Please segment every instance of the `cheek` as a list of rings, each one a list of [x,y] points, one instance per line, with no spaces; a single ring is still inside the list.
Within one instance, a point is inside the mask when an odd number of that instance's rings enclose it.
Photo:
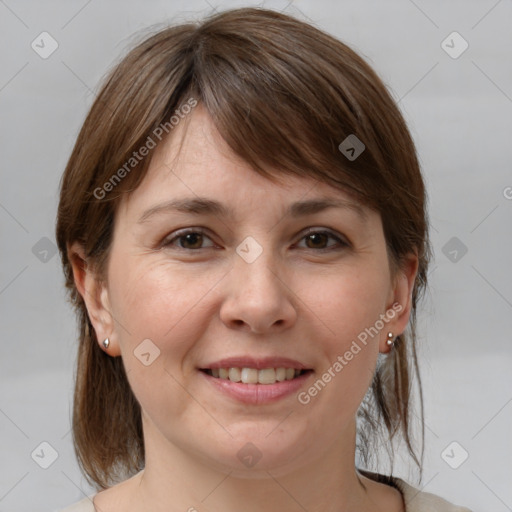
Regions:
[[[379,340],[382,335],[383,323],[380,319],[385,312],[388,289],[387,274],[377,268],[365,267],[364,273],[352,269],[322,283],[321,290],[310,295],[313,305],[312,309],[321,322],[317,322],[324,334],[321,338],[319,345],[323,351],[324,366],[316,377],[327,383],[324,389],[320,383],[316,388],[322,388],[322,399],[325,404],[334,404],[335,409],[355,412],[361,402],[372,379],[379,351]]]
[[[165,404],[173,410],[177,419],[184,410],[188,399],[180,384],[183,380],[183,364],[196,339],[200,338],[204,326],[200,323],[201,299],[213,285],[206,282],[201,284],[187,275],[172,268],[167,264],[159,262],[139,264],[135,258],[131,263],[125,259],[122,265],[118,265],[111,273],[110,279],[112,294],[112,310],[116,323],[116,331],[120,344],[123,361],[130,386],[144,410],[151,411],[151,417]],[[170,427],[173,420],[166,417]]]
[[[344,269],[321,280],[312,280],[301,295],[308,298],[305,301],[320,320],[328,337],[334,341],[328,344],[332,350],[341,350],[361,333],[374,324],[385,311],[387,295],[389,291],[387,274],[380,267],[368,265],[361,269],[353,267]]]
[[[173,332],[178,332],[190,323],[185,319],[193,312],[194,306],[198,305],[209,289],[208,282],[191,279],[185,272],[177,270],[168,264],[160,262],[138,264],[136,260],[131,264],[126,265],[124,271],[113,274],[112,288],[114,292],[113,310],[119,319],[124,319],[126,330],[130,333],[129,337],[153,337],[161,342]],[[122,335],[126,340],[125,331]]]
[[[191,371],[187,362],[197,356],[195,342],[203,337],[213,316],[212,290],[225,273],[220,269],[205,271],[193,266],[177,265],[165,260],[141,261],[151,259],[146,256],[139,259],[126,260],[112,272],[111,288],[113,292],[112,310],[118,324],[116,330],[118,334],[125,366],[128,371],[135,371],[133,377],[143,371],[143,366],[137,356],[150,353],[145,359],[155,359],[155,366],[162,366],[162,376],[153,375],[153,382],[169,379],[170,375],[180,375]]]

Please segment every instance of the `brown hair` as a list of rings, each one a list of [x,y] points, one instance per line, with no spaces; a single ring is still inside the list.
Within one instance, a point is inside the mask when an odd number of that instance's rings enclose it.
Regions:
[[[414,145],[403,118],[385,86],[368,64],[345,44],[305,22],[278,12],[257,8],[243,8],[217,13],[200,22],[168,27],[149,36],[129,52],[108,75],[85,120],[61,180],[56,235],[68,289],[79,320],[79,340],[72,426],[75,450],[86,479],[103,489],[145,467],[140,405],[128,384],[121,357],[110,357],[100,349],[83,300],[75,285],[68,249],[75,240],[83,245],[86,259],[103,278],[111,242],[114,217],[122,196],[135,190],[146,175],[152,152],[129,168],[125,165],[161,126],[169,127],[170,116],[191,98],[205,106],[219,132],[233,151],[268,179],[286,173],[318,179],[350,193],[361,202],[380,213],[391,263],[396,271],[407,254],[416,251],[420,265],[413,290],[411,316],[407,334],[398,337],[392,354],[378,365],[372,383],[358,413],[358,449],[365,464],[371,463],[372,446],[384,432],[389,444],[399,431],[405,440],[408,451],[421,471],[424,446],[423,403],[416,351],[416,306],[427,284],[427,268],[430,255],[425,190]],[[410,399],[414,370],[418,378],[422,447],[420,463],[413,447]],[[352,162],[338,147],[351,133],[364,143],[366,149]],[[123,178],[108,187],[116,173]]]

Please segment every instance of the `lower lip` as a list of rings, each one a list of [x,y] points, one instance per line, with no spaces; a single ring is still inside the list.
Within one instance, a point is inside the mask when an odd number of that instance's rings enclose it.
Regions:
[[[202,371],[199,371],[209,382],[219,390],[229,396],[243,403],[256,405],[270,403],[274,402],[298,391],[313,372],[309,371],[291,380],[287,380],[270,384],[248,384],[232,382],[228,379],[223,379],[214,377]]]

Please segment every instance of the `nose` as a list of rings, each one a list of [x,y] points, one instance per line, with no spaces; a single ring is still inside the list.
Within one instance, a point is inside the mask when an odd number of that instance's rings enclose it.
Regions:
[[[220,316],[223,323],[232,329],[238,329],[260,334],[275,333],[290,328],[295,322],[298,315],[294,306],[295,298],[292,287],[287,281],[285,272],[272,260],[271,251],[265,251],[253,262],[249,263],[237,255],[235,259],[234,266],[227,276],[227,296],[221,306]]]

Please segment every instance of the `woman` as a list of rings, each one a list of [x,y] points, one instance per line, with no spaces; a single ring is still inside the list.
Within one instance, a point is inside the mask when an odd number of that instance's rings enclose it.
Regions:
[[[159,31],[134,48],[110,74],[83,125],[62,180],[56,232],[68,288],[79,317],[80,333],[73,417],[74,444],[83,473],[100,491],[65,510],[72,511],[198,510],[333,511],[467,511],[395,477],[356,468],[355,454],[368,464],[384,430],[390,442],[400,434],[421,471],[421,463],[412,444],[410,390],[416,362],[415,321],[417,304],[426,284],[429,249],[424,187],[412,139],[397,108],[382,82],[363,60],[344,44],[308,24],[274,11],[248,8],[222,12],[198,24],[186,24]]]

